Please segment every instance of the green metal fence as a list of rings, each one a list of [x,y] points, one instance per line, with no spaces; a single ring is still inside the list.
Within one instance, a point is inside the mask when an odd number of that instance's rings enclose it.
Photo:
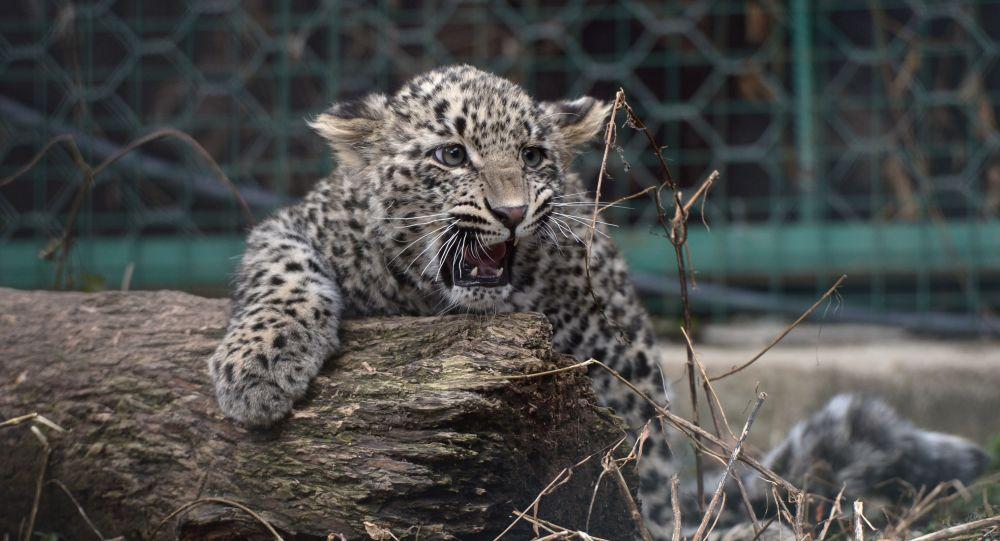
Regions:
[[[323,145],[302,122],[334,100],[392,88],[414,74],[442,63],[469,62],[511,77],[543,99],[589,94],[611,98],[619,85],[662,144],[676,176],[689,188],[716,168],[723,174],[703,210],[712,229],[692,228],[689,244],[700,285],[698,307],[720,317],[736,311],[796,310],[842,273],[849,274],[845,309],[848,319],[895,321],[941,329],[983,329],[995,324],[990,311],[1000,300],[1000,135],[996,124],[1000,102],[1000,1],[733,0],[674,2],[352,2],[289,0],[270,2],[100,2],[10,0],[0,14],[0,176],[12,175],[58,134],[72,134],[86,163],[97,164],[136,138],[168,125],[192,135],[237,183],[258,215],[298,196],[333,166]],[[140,147],[99,175],[74,224],[75,241],[62,272],[77,288],[166,287],[223,292],[245,229],[242,213],[203,157],[180,141],[165,139]],[[59,257],[38,257],[62,232],[83,176],[66,144],[59,144],[21,178],[0,188],[0,286],[53,287]],[[652,306],[668,313],[676,309],[669,248],[655,232],[652,207],[642,203],[616,217],[619,239]],[[657,181],[655,163],[644,138],[624,128],[605,197],[620,196]],[[593,179],[596,155],[582,163]]]

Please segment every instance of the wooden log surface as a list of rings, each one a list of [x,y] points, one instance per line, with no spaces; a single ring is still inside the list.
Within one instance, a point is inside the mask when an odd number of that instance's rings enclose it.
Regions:
[[[59,533],[61,540],[98,538],[56,482],[63,483],[104,538],[146,539],[166,515],[188,502],[207,497],[232,499],[255,511],[286,539],[392,539],[383,530],[401,539],[493,539],[560,471],[597,452],[591,460],[574,469],[569,481],[541,500],[539,516],[570,528],[583,529],[604,450],[624,435],[621,422],[598,404],[582,369],[538,378],[503,380],[493,376],[539,372],[570,364],[574,360],[551,352],[548,322],[536,314],[369,319],[346,322],[342,331],[343,353],[330,360],[290,419],[267,431],[249,431],[223,418],[214,400],[205,362],[224,334],[229,302],[173,292],[85,293],[25,292],[0,288],[0,421],[35,411],[69,430],[63,434],[40,426],[51,446],[34,531]],[[0,534],[17,538],[31,512],[44,449],[26,424],[0,429]],[[256,518],[226,504],[198,505],[166,523],[156,539],[273,539]],[[632,539],[634,530],[619,489],[603,482],[597,494],[589,532],[612,539]],[[529,539],[535,534],[521,525],[504,539]],[[635,488],[634,466],[627,468],[629,486]]]

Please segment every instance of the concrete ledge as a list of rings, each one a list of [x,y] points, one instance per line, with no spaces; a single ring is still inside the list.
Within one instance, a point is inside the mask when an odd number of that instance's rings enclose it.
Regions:
[[[799,327],[752,366],[714,384],[734,428],[742,424],[757,387],[770,395],[756,422],[750,440],[759,448],[768,448],[780,441],[792,425],[820,407],[831,397],[842,392],[860,392],[880,396],[920,427],[958,434],[983,444],[1000,434],[1000,340],[936,340],[913,336],[892,328],[846,325],[805,325]],[[785,323],[764,321],[709,326],[695,345],[708,374],[719,374],[750,359],[785,328]],[[683,416],[691,413],[684,371],[685,349],[679,344],[667,344],[668,374],[677,393],[675,407]],[[703,409],[702,418],[707,419],[708,411]]]

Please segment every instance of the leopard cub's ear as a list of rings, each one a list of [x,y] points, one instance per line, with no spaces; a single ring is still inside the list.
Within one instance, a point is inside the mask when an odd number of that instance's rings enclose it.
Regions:
[[[587,96],[572,100],[541,103],[543,110],[551,118],[556,129],[561,133],[564,144],[563,152],[568,158],[572,158],[579,150],[581,146],[597,138],[605,129],[607,118],[611,108],[609,103]]]
[[[339,164],[357,168],[363,167],[370,161],[375,146],[382,136],[388,108],[388,100],[385,95],[376,93],[357,100],[338,103],[308,122],[309,126],[326,139],[332,148]]]

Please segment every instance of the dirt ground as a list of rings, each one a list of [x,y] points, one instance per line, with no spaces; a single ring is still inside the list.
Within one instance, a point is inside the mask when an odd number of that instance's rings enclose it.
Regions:
[[[751,433],[751,442],[759,448],[769,448],[780,440],[790,427],[838,393],[859,392],[882,397],[920,427],[963,435],[983,444],[1000,434],[1000,340],[948,340],[914,336],[893,328],[828,324],[801,326],[750,367],[714,384],[733,428],[737,433],[746,418],[756,388],[768,392],[768,397]],[[719,374],[750,359],[785,328],[786,322],[755,321],[711,326],[704,330],[696,345],[696,351],[709,374]],[[686,415],[691,411],[684,368],[685,350],[679,343],[663,345],[667,352],[667,371],[676,395],[674,408]],[[702,410],[703,424],[711,423],[706,410]]]

